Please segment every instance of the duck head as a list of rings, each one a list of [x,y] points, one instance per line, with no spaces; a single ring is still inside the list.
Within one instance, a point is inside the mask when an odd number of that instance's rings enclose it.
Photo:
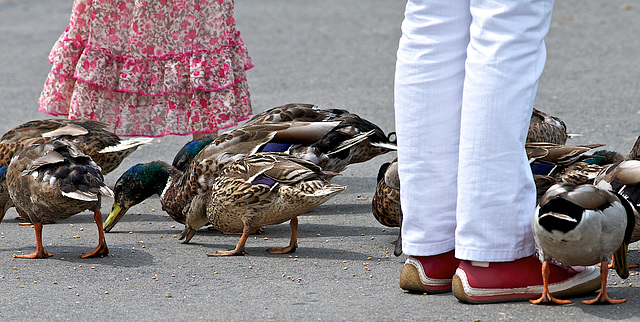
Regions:
[[[114,202],[111,211],[104,224],[104,231],[109,232],[131,207],[140,203],[155,194],[161,195],[168,183],[172,173],[178,171],[173,167],[164,161],[152,161],[154,162],[136,164],[125,172],[117,181],[114,187]]]

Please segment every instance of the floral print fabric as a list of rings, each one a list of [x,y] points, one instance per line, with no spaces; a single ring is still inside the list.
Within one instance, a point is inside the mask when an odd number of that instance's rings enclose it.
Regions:
[[[53,47],[49,56],[52,66],[39,101],[41,111],[57,116],[63,115],[73,119],[92,119],[111,124],[116,134],[126,136],[161,136],[171,134],[207,133],[233,126],[251,115],[250,100],[245,73],[253,64],[235,26],[233,0],[75,0],[69,25]]]

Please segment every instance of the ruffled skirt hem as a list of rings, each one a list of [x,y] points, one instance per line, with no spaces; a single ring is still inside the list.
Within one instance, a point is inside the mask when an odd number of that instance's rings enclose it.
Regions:
[[[220,1],[209,3],[184,4],[125,0],[107,3],[75,0],[70,24],[53,47],[48,58],[52,65],[39,100],[40,111],[56,116],[65,116],[71,119],[92,119],[111,124],[116,134],[126,136],[162,136],[172,134],[182,135],[213,132],[236,125],[251,115],[250,98],[245,73],[253,64],[233,20],[233,1]]]

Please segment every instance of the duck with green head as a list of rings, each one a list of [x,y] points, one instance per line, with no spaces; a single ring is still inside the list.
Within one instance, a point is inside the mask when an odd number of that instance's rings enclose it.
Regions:
[[[176,222],[185,223],[182,211],[192,197],[210,190],[210,182],[224,165],[237,160],[242,157],[262,152],[286,152],[319,165],[325,170],[338,172],[344,170],[349,163],[354,161],[361,162],[378,154],[390,151],[396,146],[392,143],[387,146],[377,146],[364,152],[352,152],[354,147],[371,138],[377,132],[374,128],[365,132],[355,129],[354,123],[338,121],[326,122],[293,122],[257,124],[226,132],[217,137],[196,155],[183,172],[176,167],[160,161],[134,166],[118,179],[115,188],[115,197],[113,209],[107,220],[106,231],[110,231],[129,208],[154,194],[160,194],[163,207]],[[150,174],[160,170],[161,174]]]
[[[177,222],[184,223],[184,217],[181,209],[175,210],[174,204],[178,201],[170,198],[166,198],[163,193],[173,180],[177,181],[182,177],[183,173],[164,161],[152,161],[154,162],[136,164],[126,171],[117,181],[114,186],[114,202],[110,213],[104,224],[104,231],[109,232],[131,207],[140,203],[154,195],[160,196],[163,209]]]

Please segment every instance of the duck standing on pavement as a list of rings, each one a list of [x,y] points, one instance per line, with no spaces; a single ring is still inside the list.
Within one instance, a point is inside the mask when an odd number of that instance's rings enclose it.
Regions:
[[[608,264],[613,255],[616,271],[621,278],[627,278],[629,274],[627,263],[627,246],[635,226],[636,210],[626,199],[613,192],[599,188],[591,184],[577,185],[566,183],[560,183],[551,187],[542,197],[532,220],[532,228],[542,261],[543,289],[541,298],[530,301],[535,304],[551,302],[565,305],[571,301],[558,299],[551,295],[553,288],[549,274],[548,262],[553,258],[565,266],[585,266],[600,264],[601,276],[601,291],[595,299],[582,302],[586,304],[601,303],[617,304],[627,300],[612,300],[607,294],[606,284],[609,268]]]
[[[65,219],[87,209],[94,212],[94,219],[97,225],[99,238],[98,246],[91,252],[83,254],[82,258],[89,257],[104,256],[108,254],[108,248],[106,243],[102,225],[102,216],[100,211],[101,199],[102,195],[113,196],[112,192],[104,183],[100,167],[87,155],[72,143],[65,140],[55,140],[49,143],[26,146],[13,157],[7,171],[6,177],[9,194],[19,212],[24,213],[34,225],[37,246],[36,252],[26,255],[15,255],[19,258],[45,258],[52,255],[45,251],[42,242],[42,230],[43,222],[53,222]]]

